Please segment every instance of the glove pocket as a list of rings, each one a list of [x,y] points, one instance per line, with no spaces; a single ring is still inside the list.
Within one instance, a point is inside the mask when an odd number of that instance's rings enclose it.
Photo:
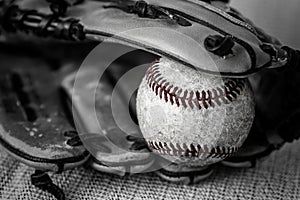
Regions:
[[[18,62],[13,62],[15,57],[5,56],[5,63],[1,69],[0,84],[0,143],[11,156],[24,163],[38,170],[47,171],[60,172],[81,165],[88,159],[89,155],[81,143],[76,131],[75,132],[71,122],[67,119],[61,99],[58,82],[60,81],[60,75],[50,70],[44,61],[40,61],[33,59],[18,57]]]

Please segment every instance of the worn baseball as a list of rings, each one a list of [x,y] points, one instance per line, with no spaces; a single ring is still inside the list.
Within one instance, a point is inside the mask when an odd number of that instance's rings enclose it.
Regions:
[[[247,79],[232,79],[206,75],[196,70],[163,58],[158,61],[154,61],[148,69],[139,87],[137,97],[137,115],[140,128],[150,150],[175,163],[190,166],[204,166],[218,162],[232,155],[240,148],[247,137],[253,122],[255,113],[255,106],[253,94]]]

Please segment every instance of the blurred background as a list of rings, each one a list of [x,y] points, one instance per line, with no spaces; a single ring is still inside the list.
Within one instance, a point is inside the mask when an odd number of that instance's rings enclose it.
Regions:
[[[247,17],[253,21],[257,26],[262,28],[271,35],[275,36],[285,45],[300,49],[300,1],[298,0],[231,0],[231,6],[239,10]]]

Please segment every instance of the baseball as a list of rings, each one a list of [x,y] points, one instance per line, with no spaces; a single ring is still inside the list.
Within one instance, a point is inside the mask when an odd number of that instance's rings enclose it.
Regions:
[[[148,69],[139,87],[137,97],[137,115],[140,128],[150,150],[155,153],[174,163],[192,166],[204,166],[218,162],[233,154],[240,148],[247,137],[253,122],[255,113],[255,106],[253,94],[247,79],[236,79],[224,78],[203,74],[196,70],[163,58],[158,61],[154,61]]]

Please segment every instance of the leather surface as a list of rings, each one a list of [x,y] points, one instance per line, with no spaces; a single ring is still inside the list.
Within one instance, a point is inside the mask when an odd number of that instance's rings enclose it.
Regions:
[[[88,164],[98,171],[116,174],[122,176],[128,174],[132,174],[144,172],[153,165],[154,161],[153,157],[142,141],[138,142],[136,139],[143,139],[137,124],[129,123],[131,119],[128,113],[128,106],[124,100],[124,94],[129,95],[127,90],[119,90],[114,87],[119,78],[134,65],[139,61],[138,54],[133,54],[137,60],[130,60],[134,57],[124,55],[128,62],[123,60],[121,65],[115,62],[109,66],[105,57],[99,57],[93,64],[85,65],[84,63],[78,71],[68,76],[63,80],[62,85],[63,89],[68,95],[69,100],[72,104],[71,108],[77,130],[84,145],[94,158]],[[142,53],[142,56],[150,62],[154,58],[148,54]],[[143,78],[144,72],[135,77],[137,79],[135,82],[139,83],[138,79]],[[108,70],[102,77],[100,71],[104,70],[108,66]],[[115,49],[113,48],[122,46],[113,44],[107,49]],[[127,136],[133,136],[131,139]]]
[[[57,71],[55,72],[51,71],[49,65],[44,61],[37,58],[32,58],[25,56],[15,56],[1,53],[1,78],[0,125],[0,142],[5,149],[14,157],[30,166],[44,170],[57,171],[75,167],[85,162],[89,155],[82,145],[71,146],[67,143],[73,136],[71,135],[67,136],[65,132],[72,132],[76,135],[72,126],[65,115],[64,110],[60,101],[59,90],[59,83],[64,74]]]
[[[105,1],[86,1],[85,3],[72,7],[68,11],[67,16],[79,19],[84,26],[88,39],[97,40],[102,40],[106,38],[112,41],[144,49],[162,56],[168,57],[184,64],[190,67],[194,67],[205,73],[235,77],[244,76],[254,73],[260,69],[268,66],[270,61],[270,56],[264,52],[259,47],[262,43],[259,39],[259,35],[253,26],[236,18],[229,15],[225,11],[204,2],[193,0],[185,1],[175,0],[158,1],[160,0],[148,0],[149,4],[175,10],[174,12],[188,21],[193,25],[189,26],[182,26],[170,19],[154,19],[139,17],[138,15],[127,13],[120,9],[116,8],[103,8],[114,3]],[[206,51],[203,43],[205,38],[210,35],[231,36],[235,42],[233,49],[233,56],[229,56],[225,59],[212,53]],[[38,9],[40,12],[49,13],[47,5],[33,0],[19,3],[22,8]],[[119,1],[123,4],[127,1]]]

